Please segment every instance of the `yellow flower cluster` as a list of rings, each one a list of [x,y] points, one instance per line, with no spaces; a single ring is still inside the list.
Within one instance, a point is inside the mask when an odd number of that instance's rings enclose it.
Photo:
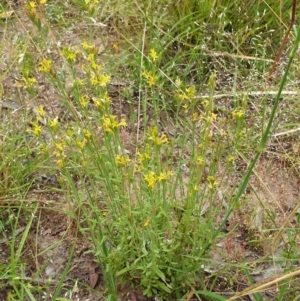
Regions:
[[[194,97],[195,97],[196,90],[194,86],[190,86],[192,87],[189,87],[182,91],[182,90],[177,91],[177,97],[178,97],[180,101],[184,101],[187,100],[191,102],[192,102]]]
[[[243,110],[240,110],[236,109],[231,112],[231,113],[233,117],[237,119],[242,119],[240,118],[244,117],[245,114]]]
[[[150,53],[149,54],[150,58],[154,63],[158,58],[158,56],[155,50],[153,48],[151,50],[150,48]]]
[[[40,136],[42,132],[42,129],[40,125],[38,120],[32,122],[30,122],[31,128],[29,128],[25,131],[33,133],[36,136]]]
[[[29,77],[30,76],[26,77],[22,77],[22,81],[24,82],[24,85],[21,85],[26,89],[31,89],[34,85],[35,83],[36,85],[37,81],[34,77]]]
[[[104,111],[105,107],[111,103],[111,100],[109,96],[107,91],[105,91],[103,96],[102,98],[96,97],[92,97],[93,102],[95,107],[100,110],[103,111]]]
[[[98,85],[104,87],[105,87],[110,80],[110,76],[105,74],[99,73],[101,74],[97,74],[93,73],[91,77],[91,84],[94,86]]]
[[[141,74],[146,78],[148,84],[150,87],[154,86],[157,79],[157,76],[154,75],[153,72],[149,71],[145,71]]]
[[[208,176],[207,179],[207,183],[210,190],[214,190],[216,188],[217,184],[215,176]]]
[[[91,15],[94,11],[95,7],[99,2],[99,0],[85,0],[85,4],[88,5],[88,10],[90,14],[91,12]]]
[[[86,138],[82,139],[79,139],[79,138],[75,140],[76,144],[80,150],[84,150],[83,149],[87,143],[87,139]]]
[[[146,152],[137,152],[138,158],[139,156],[139,161],[140,163],[147,162],[151,157],[149,151],[144,151]]]
[[[127,157],[129,156],[121,155],[117,155],[115,159],[116,164],[122,167],[124,167],[129,163],[131,162],[130,158]]]
[[[41,62],[39,63],[38,70],[41,72],[46,73],[50,73],[51,71],[52,65],[52,61],[50,60],[46,60],[48,59],[43,58]]]
[[[121,120],[119,123],[116,119],[116,116],[112,115],[108,114],[110,115],[106,115],[102,117],[101,116],[102,123],[103,124],[99,127],[105,131],[103,132],[109,133],[113,132],[117,129],[121,127],[125,127],[126,126],[126,122],[125,119],[121,119]]]
[[[71,47],[63,47],[62,52],[62,56],[63,56],[70,62],[75,62],[78,54],[79,52],[70,48]]]
[[[56,158],[56,162],[59,167],[62,168],[66,165],[66,154],[65,156],[66,145],[62,142],[57,142],[59,143],[55,143],[55,151],[54,149],[53,154]]]
[[[217,115],[213,113],[209,110],[209,112],[208,110],[203,118],[204,119],[205,119],[208,124],[210,124],[214,122],[216,120],[217,116]]]
[[[81,43],[81,45],[86,52],[90,54],[94,54],[97,53],[97,48],[93,45],[89,44],[89,43],[85,41]]]
[[[154,142],[155,145],[160,146],[169,142],[169,140],[165,133],[159,134],[158,130],[159,129],[155,126],[150,129],[150,136],[148,138],[149,140]]]
[[[30,1],[26,3],[25,7],[28,14],[30,18],[36,18],[36,3],[34,1]]]
[[[172,171],[165,171],[167,170],[160,172],[159,174],[155,174],[155,172],[154,171],[150,171],[150,172],[144,175],[144,179],[148,187],[152,190],[154,189],[156,182],[161,182],[169,180],[172,175],[173,175]]]
[[[53,119],[49,119],[48,122],[48,123],[51,129],[52,128],[53,130],[57,130],[59,128],[59,124],[58,117],[57,117]]]

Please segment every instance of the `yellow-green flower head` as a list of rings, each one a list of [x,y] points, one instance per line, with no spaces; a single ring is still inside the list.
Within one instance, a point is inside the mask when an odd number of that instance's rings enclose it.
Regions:
[[[50,128],[55,129],[53,130],[57,130],[59,128],[59,124],[58,117],[57,117],[53,119],[51,119],[48,121]]]
[[[115,161],[117,165],[118,165],[122,167],[126,166],[127,164],[131,162],[130,158],[126,157],[128,156],[120,155],[116,155]]]
[[[39,63],[38,70],[41,72],[46,73],[50,73],[51,71],[52,65],[52,61],[50,60],[46,60],[48,59],[43,58],[41,62]]]
[[[158,146],[165,144],[169,142],[169,140],[165,133],[163,133],[160,135],[159,136],[158,129],[155,125],[154,127],[152,127],[150,131],[150,135],[148,139],[152,141]]]
[[[121,121],[117,123],[116,116],[112,115],[106,115],[101,118],[102,122],[102,126],[100,126],[105,132],[109,133],[113,132],[120,127],[124,127],[126,126],[126,122],[125,119],[121,119]]]
[[[157,179],[155,173],[152,171],[150,172],[149,173],[144,175],[144,179],[147,184],[147,185],[150,189],[154,189],[155,184]]]
[[[63,47],[62,54],[65,58],[71,62],[75,62],[76,60],[76,59],[78,52],[74,50],[69,47]]]
[[[146,79],[149,86],[151,87],[155,85],[157,78],[156,74],[155,76],[151,71],[144,71],[142,74]]]
[[[149,55],[152,61],[155,62],[157,60],[158,56],[155,50],[152,48],[151,50],[150,48],[150,52]]]

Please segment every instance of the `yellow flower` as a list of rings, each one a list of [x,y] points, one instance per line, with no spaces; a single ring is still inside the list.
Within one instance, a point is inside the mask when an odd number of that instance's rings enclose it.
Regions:
[[[142,163],[145,161],[147,161],[151,158],[149,152],[148,153],[147,151],[143,153],[137,152],[137,154],[139,157],[139,162]]]
[[[92,98],[94,107],[95,107],[100,110],[104,110],[106,106],[106,105],[111,103],[111,100],[108,95],[107,91],[106,90],[103,98],[95,97]]]
[[[42,128],[41,127],[38,123],[38,121],[34,122],[32,122],[30,123],[32,127],[32,129],[29,129],[26,131],[31,132],[35,135],[38,136],[40,136],[42,132]]]
[[[37,108],[37,111],[40,117],[45,118],[46,114],[45,110],[44,112],[44,107],[41,105],[40,104]]]
[[[78,87],[83,85],[83,80],[78,78],[74,81],[73,86],[74,87]]]
[[[202,101],[202,104],[205,109],[210,103],[211,102],[207,99],[206,99]]]
[[[88,54],[87,60],[90,62],[95,62],[95,53],[92,53]]]
[[[186,95],[187,94],[181,91],[177,91],[177,97],[181,102],[188,99],[188,96]]]
[[[173,174],[173,172],[171,171],[164,171],[162,172],[161,172],[157,179],[158,179],[159,182],[168,180]]]
[[[116,164],[123,167],[127,165],[131,160],[127,156],[121,155],[117,155],[115,159]]]
[[[237,119],[241,119],[245,115],[243,111],[241,110],[235,109],[237,110],[232,111],[232,113],[231,113],[233,117],[235,117]]]
[[[120,51],[119,50],[119,47],[117,43],[113,43],[112,45],[112,49],[116,52]]]
[[[36,16],[36,5],[34,1],[28,1],[30,2],[26,3],[26,6],[25,6],[28,13],[30,17],[35,18]]]
[[[192,120],[193,122],[197,122],[199,118],[199,114],[195,112],[195,113],[192,114]]]
[[[52,65],[52,61],[50,60],[44,59],[39,63],[38,70],[45,73],[50,73]]]
[[[216,81],[217,75],[218,74],[214,73],[209,77],[208,83],[208,87],[209,87],[211,92],[213,92],[216,86]]]
[[[89,130],[85,129],[84,128],[83,133],[85,138],[89,140],[92,136],[92,134]]]
[[[127,125],[125,120],[123,117],[119,123],[119,127],[126,127],[126,125]]]
[[[207,178],[208,186],[210,190],[214,190],[216,188],[217,184],[216,180],[214,176],[208,176]]]
[[[82,42],[81,44],[84,50],[88,50],[94,47],[93,46],[93,45],[88,44],[86,41]]]
[[[90,63],[93,70],[97,71],[98,73],[101,69],[102,71],[102,66],[98,64],[94,61],[91,61]]]
[[[193,86],[189,87],[185,89],[186,95],[189,96],[187,97],[191,99],[194,98],[196,91],[195,87]]]
[[[91,77],[91,84],[95,86],[95,85],[99,85],[103,87],[105,87],[110,80],[110,76],[109,75],[101,74],[100,75],[92,74]]]
[[[157,127],[153,127],[150,131],[150,137],[148,139],[154,142],[155,144],[159,146],[161,145],[169,142],[168,138],[165,133],[163,133],[159,136]]]
[[[204,164],[204,160],[202,156],[198,156],[197,159],[196,163],[198,167],[202,166]]]
[[[78,52],[71,49],[72,48],[67,47],[63,47],[62,54],[63,56],[69,60],[69,61],[74,62],[76,61],[76,57]]]
[[[154,188],[156,181],[156,177],[154,172],[152,171],[148,173],[149,174],[144,175],[144,179],[147,184],[147,185],[150,189],[154,189]]]
[[[216,120],[217,115],[213,113],[210,111],[208,111],[206,115],[206,121],[209,123],[211,123]]]
[[[144,175],[144,179],[150,189],[153,189],[155,185],[156,181],[156,176],[154,172],[152,171],[151,170],[148,174]]]
[[[118,122],[116,120],[116,116],[112,115],[106,115],[101,118],[102,122],[102,127],[105,132],[112,132],[120,126]]]
[[[100,74],[98,78],[98,82],[100,86],[105,87],[110,80],[110,76],[109,75],[101,74]]]
[[[80,101],[81,106],[84,108],[87,106],[89,100],[89,96],[88,95],[85,95],[81,96],[79,101]]]
[[[150,54],[149,55],[152,61],[155,62],[157,60],[158,56],[155,50],[154,49],[150,49]]]
[[[85,139],[82,140],[76,139],[76,145],[82,150],[85,146],[87,142],[87,140]]]
[[[105,102],[103,103],[110,104],[111,102],[111,100],[109,96],[107,91],[105,91],[104,96],[102,100]]]
[[[185,112],[187,112],[189,107],[189,105],[187,103],[182,106]]]
[[[176,77],[175,81],[175,85],[179,87],[181,85],[181,81],[179,77]]]
[[[233,155],[229,155],[227,158],[227,162],[228,164],[232,164],[233,160],[234,162],[235,157]]]
[[[63,143],[61,142],[57,142],[59,143],[55,143],[55,149],[53,153],[55,157],[64,157],[65,147]]]
[[[144,71],[142,74],[146,79],[149,86],[151,87],[155,84],[157,77],[158,76],[156,76],[149,71],[150,72]]]
[[[30,88],[28,89],[32,88],[35,83],[37,83],[37,80],[33,77],[22,77],[22,79],[25,83],[24,87],[26,88]]]
[[[50,128],[54,129],[54,130],[58,129],[59,125],[58,117],[54,118],[56,119],[51,119],[49,120],[49,124]]]
[[[28,6],[33,9],[37,6],[36,5],[34,1],[29,1]]]
[[[47,0],[40,0],[40,4],[42,5],[46,4]]]
[[[57,160],[56,161],[57,165],[61,168],[65,167],[66,164],[65,159],[66,158],[61,158]]]
[[[148,227],[150,225],[150,221],[151,220],[147,219],[146,220],[144,223],[144,227]]]
[[[98,84],[98,79],[96,75],[94,74],[92,74],[90,80],[92,85],[94,86]]]

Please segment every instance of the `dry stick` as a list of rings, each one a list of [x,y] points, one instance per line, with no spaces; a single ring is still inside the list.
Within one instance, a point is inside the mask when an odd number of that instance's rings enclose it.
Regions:
[[[229,301],[230,301],[238,299],[244,296],[250,295],[256,293],[264,291],[266,289],[271,286],[275,284],[277,284],[281,281],[300,275],[300,269],[298,269],[292,272],[289,272],[278,277],[277,276],[274,280],[274,277],[265,280],[257,284],[238,293],[234,296],[226,300]]]

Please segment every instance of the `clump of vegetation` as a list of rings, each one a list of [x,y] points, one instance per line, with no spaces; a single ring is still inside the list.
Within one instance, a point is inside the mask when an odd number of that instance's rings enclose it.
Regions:
[[[145,297],[156,297],[160,300],[190,300],[192,295],[209,300],[226,300],[220,290],[240,297],[238,283],[241,279],[251,287],[245,294],[253,294],[257,301],[263,298],[251,285],[255,282],[252,272],[262,262],[267,262],[273,256],[274,264],[280,262],[280,271],[293,271],[293,276],[298,275],[293,264],[299,254],[295,237],[299,227],[290,225],[297,210],[279,225],[276,209],[268,207],[250,183],[251,189],[259,201],[252,206],[247,203],[253,197],[246,189],[255,165],[264,151],[270,134],[277,128],[288,131],[295,126],[300,107],[296,103],[293,112],[285,112],[283,120],[278,114],[279,101],[288,76],[297,78],[297,66],[291,65],[297,46],[288,45],[292,50],[285,74],[278,87],[274,79],[275,100],[271,106],[264,79],[281,38],[282,29],[271,35],[277,25],[289,21],[283,13],[287,0],[276,13],[278,6],[264,1],[245,5],[239,1],[190,1],[149,3],[134,0],[135,9],[126,1],[101,3],[97,0],[75,0],[64,3],[41,1],[24,1],[19,7],[8,1],[0,7],[0,22],[3,34],[0,45],[5,57],[0,67],[6,70],[1,77],[2,120],[0,181],[1,209],[0,231],[5,235],[0,244],[6,245],[5,262],[1,267],[3,285],[8,300],[37,300],[41,297],[58,300],[71,300],[81,284],[72,278],[70,287],[66,287],[69,272],[73,269],[78,239],[83,239],[87,245],[86,251],[100,267],[104,281],[101,294],[108,300],[115,300],[123,284],[140,289]],[[71,246],[67,263],[59,278],[49,272],[49,262],[39,262],[44,254],[55,248],[54,244],[44,251],[39,249],[38,240],[45,210],[62,213],[68,226],[58,244],[67,241]],[[279,279],[285,283],[279,288],[279,296],[294,298],[298,293],[296,281],[287,276]],[[299,175],[297,145],[293,143],[295,157],[283,153],[292,173]],[[245,247],[263,259],[248,262]],[[94,289],[98,279],[90,268],[90,290]],[[239,247],[233,242],[240,233],[246,236]],[[265,238],[273,238],[270,250],[265,250]],[[63,204],[48,197],[50,192],[63,199]],[[37,261],[33,272],[28,268],[31,257]],[[277,242],[281,236],[284,242],[279,255]],[[47,210],[40,203],[40,197],[46,198]],[[37,248],[29,247],[35,239]],[[45,275],[55,279],[44,280]]]

